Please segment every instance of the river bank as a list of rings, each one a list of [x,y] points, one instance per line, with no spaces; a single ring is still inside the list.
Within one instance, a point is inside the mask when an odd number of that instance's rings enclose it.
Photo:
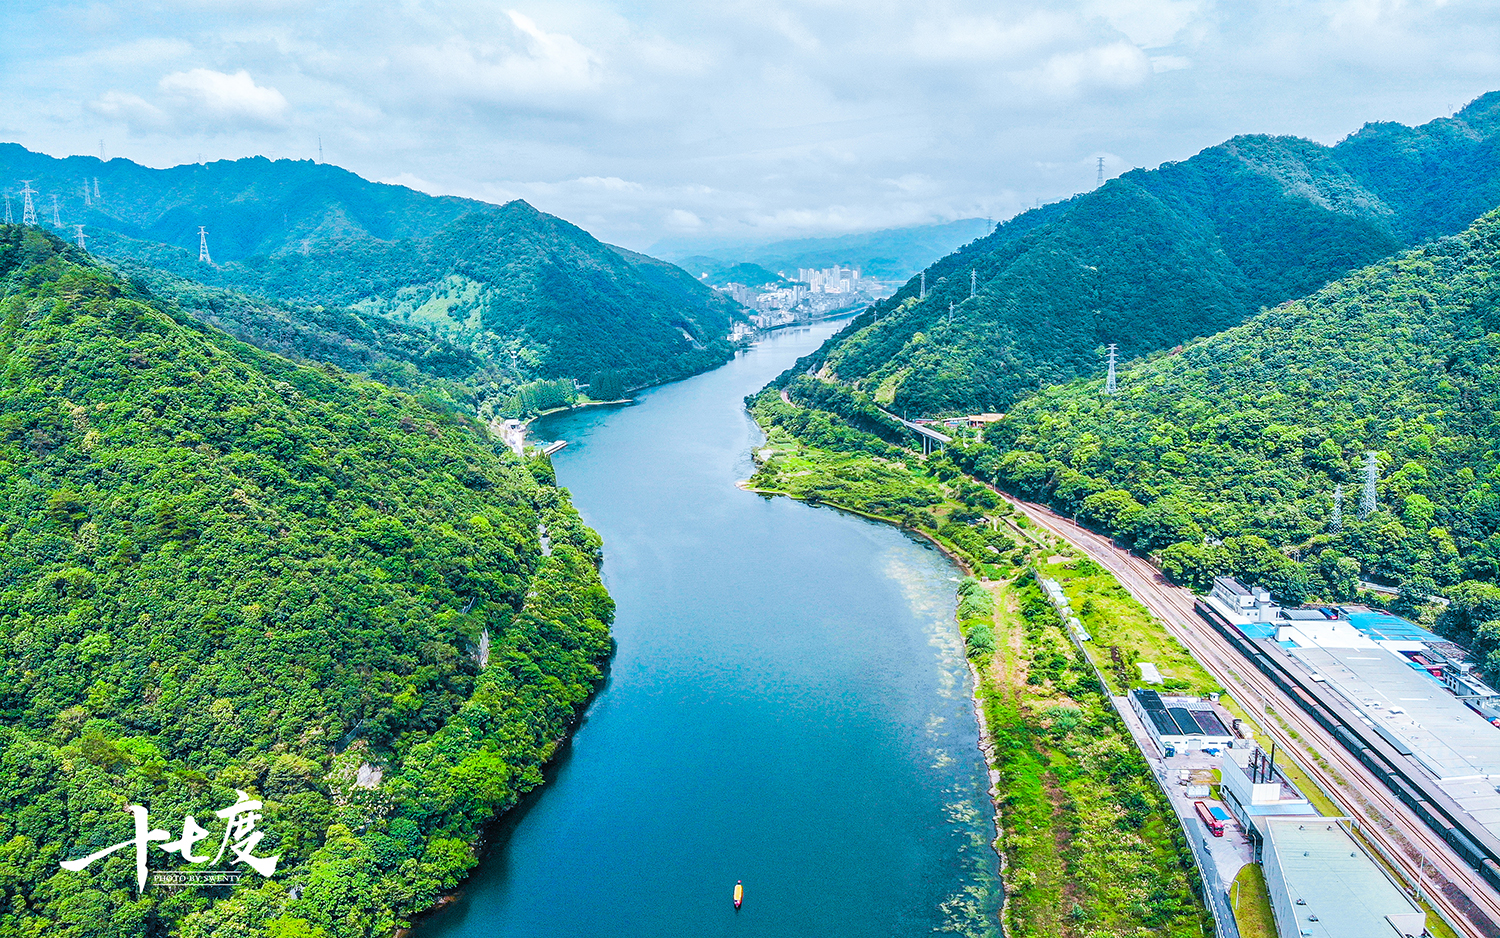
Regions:
[[[733,485],[753,471],[750,453],[762,436],[743,410],[743,397],[820,345],[838,322],[779,332],[715,372],[643,393],[633,407],[595,407],[549,416],[532,425],[540,437],[570,441],[552,461],[559,481],[605,544],[604,579],[617,604],[611,673],[540,792],[500,824],[478,872],[450,904],[420,925],[417,938],[561,938],[587,933],[649,938],[666,935],[757,936],[815,933],[833,938],[938,932],[992,938],[999,887],[988,770],[978,745],[968,668],[953,620],[953,564],[929,544],[849,513],[811,510],[797,501],[751,497]],[[746,887],[744,907],[736,913],[729,899],[736,880]]]
[[[967,644],[973,691],[995,806],[996,850],[1003,864],[1006,898],[999,917],[1010,934],[1133,933],[1138,927],[1185,938],[1201,934],[1205,915],[1169,806],[1163,804],[1146,765],[1087,662],[1077,652],[1030,578],[1034,568],[1069,583],[1086,572],[1073,569],[1083,561],[1057,540],[1046,537],[991,490],[966,478],[942,456],[923,458],[771,393],[756,396],[751,406],[769,437],[748,488],[838,507],[921,534],[982,578],[978,583],[992,602],[980,602],[968,584],[956,617]],[[789,428],[839,444],[839,451],[821,450],[794,435]],[[1097,607],[1121,613],[1112,594],[1095,598]]]

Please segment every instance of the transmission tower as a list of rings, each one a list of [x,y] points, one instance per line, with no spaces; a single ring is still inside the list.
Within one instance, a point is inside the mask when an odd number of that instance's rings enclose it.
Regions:
[[[93,196],[94,200],[99,201],[101,200],[99,186],[98,178],[94,176],[93,183]]]
[[[92,207],[92,201],[90,188],[88,180],[86,179],[83,184],[83,194],[85,201],[85,207]]]
[[[1117,345],[1112,343],[1107,347],[1108,355],[1108,367],[1105,391],[1105,395],[1115,395],[1118,391],[1116,377]]]
[[[14,223],[10,194],[7,192],[5,195],[5,224],[10,225]]]
[[[953,315],[954,307],[954,303],[950,301],[948,315],[948,322],[951,326]]]
[[[206,228],[201,225],[199,229],[200,235],[200,250],[198,260],[203,263],[212,263],[207,243],[206,234]]]
[[[1377,509],[1377,500],[1376,485],[1378,477],[1378,470],[1377,453],[1370,451],[1366,453],[1365,477],[1359,505],[1359,516],[1361,520],[1367,519]]]
[[[37,224],[36,212],[32,196],[37,193],[30,186],[30,180],[23,180],[23,209],[22,224],[33,226]]]
[[[1334,533],[1338,533],[1342,532],[1344,527],[1342,513],[1343,498],[1342,491],[1342,484],[1336,485],[1333,500],[1333,510],[1330,522],[1330,531]]]
[[[1102,156],[1097,159],[1097,174],[1096,187],[1103,185],[1104,179],[1104,159]]]
[[[926,282],[925,271],[923,271],[920,276],[919,299],[925,300],[926,292]]]
[[[972,298],[976,296],[977,290],[977,269],[971,269],[971,284],[970,297]]]
[[[52,203],[53,225],[56,229],[62,227],[60,219],[58,198],[55,192],[52,196]]]
[[[86,237],[84,233],[84,226],[81,224],[74,224],[76,233],[75,238],[77,246],[81,249],[86,251]]]
[[[323,147],[321,141],[321,137],[319,134],[318,141],[318,150],[319,156],[318,161],[320,164],[324,162],[323,153]]]

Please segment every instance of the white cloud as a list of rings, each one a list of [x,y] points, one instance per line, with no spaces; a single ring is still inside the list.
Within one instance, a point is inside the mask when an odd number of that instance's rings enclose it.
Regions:
[[[168,74],[159,81],[158,87],[169,104],[183,119],[195,118],[224,123],[280,124],[289,106],[286,99],[276,88],[258,86],[247,71],[240,70],[231,75],[199,67],[188,71]]]
[[[109,119],[123,122],[139,129],[156,130],[169,128],[171,121],[165,112],[136,95],[117,91],[108,91],[87,106],[95,113]]]
[[[1130,89],[1142,85],[1152,73],[1152,63],[1141,49],[1130,42],[1124,40],[1089,49],[1052,55],[1039,67],[1017,75],[1018,82],[1054,97],[1068,97],[1092,89]]]

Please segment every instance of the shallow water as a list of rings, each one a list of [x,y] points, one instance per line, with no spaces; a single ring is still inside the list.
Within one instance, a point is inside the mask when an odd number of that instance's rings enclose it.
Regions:
[[[933,933],[994,934],[999,888],[986,776],[954,614],[956,570],[940,553],[896,530],[827,508],[746,493],[733,485],[753,472],[749,451],[763,439],[741,402],[842,324],[778,333],[711,373],[643,393],[636,405],[560,414],[535,427],[540,438],[570,441],[553,462],[583,516],[605,539],[604,579],[618,605],[611,675],[543,786],[501,823],[487,856],[456,902],[423,922],[417,938],[776,935],[889,936]],[[736,913],[730,897],[737,879],[745,884],[745,905]]]

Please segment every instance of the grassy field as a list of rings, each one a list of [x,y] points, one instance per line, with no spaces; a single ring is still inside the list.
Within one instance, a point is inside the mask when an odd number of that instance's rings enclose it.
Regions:
[[[1069,553],[1040,566],[1041,572],[1059,583],[1092,640],[1087,644],[1090,655],[1105,676],[1112,693],[1123,694],[1131,687],[1146,687],[1135,663],[1144,662],[1155,664],[1165,680],[1165,690],[1198,695],[1222,690],[1221,686],[1147,610],[1103,568],[1087,558],[1077,558]]]
[[[1237,875],[1231,887],[1231,905],[1241,938],[1277,938],[1276,930],[1268,892],[1261,866],[1257,864],[1247,864]]]
[[[1132,739],[1103,694],[1091,667],[1081,658],[1033,580],[1028,577],[990,585],[995,598],[995,654],[981,666],[980,696],[996,746],[996,766],[1002,778],[1003,845],[1008,859],[1006,929],[1009,936],[1202,936],[1212,933],[1183,836]]]

